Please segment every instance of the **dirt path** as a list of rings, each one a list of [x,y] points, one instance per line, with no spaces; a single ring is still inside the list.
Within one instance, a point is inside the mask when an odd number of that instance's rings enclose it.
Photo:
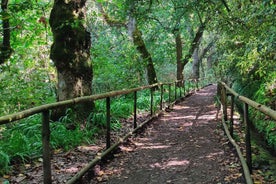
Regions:
[[[147,128],[144,133],[130,140],[130,144],[121,147],[121,153],[117,154],[114,159],[101,166],[97,165],[94,171],[96,175],[93,180],[86,183],[130,184],[163,184],[168,183],[179,184],[226,183],[244,183],[239,162],[232,149],[229,147],[217,120],[217,109],[214,104],[214,97],[216,90],[216,85],[211,85],[197,92],[179,104],[174,106],[173,111],[164,113],[157,121],[151,123]]]

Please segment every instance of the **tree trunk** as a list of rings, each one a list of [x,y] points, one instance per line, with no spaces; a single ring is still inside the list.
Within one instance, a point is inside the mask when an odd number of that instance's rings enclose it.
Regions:
[[[142,33],[136,26],[135,29],[132,34],[132,37],[134,45],[137,46],[137,49],[140,53],[144,62],[145,64],[146,62],[147,75],[147,79],[149,84],[153,84],[158,82],[154,66],[151,55],[150,54],[147,49],[143,39],[142,37]]]
[[[0,64],[3,64],[10,56],[12,52],[12,50],[10,44],[10,29],[9,16],[7,9],[8,11],[8,0],[1,0],[1,7],[2,13],[1,11],[2,19],[3,37],[3,41],[1,45],[0,46]]]
[[[182,47],[182,43],[181,36],[180,32],[177,32],[175,39],[176,47],[176,52],[177,68],[177,80],[183,80],[184,78],[183,73],[183,69],[181,68],[184,68],[182,61],[182,55],[183,57],[182,49],[183,51]],[[176,84],[179,86],[179,87],[184,84],[180,82]]]
[[[206,47],[204,47],[200,52],[199,50],[199,46],[194,50],[193,57],[193,79],[199,79],[200,75],[200,65],[202,66],[202,70],[204,74],[204,67],[202,65],[202,61],[205,56],[206,56],[207,52],[211,49],[214,44],[216,40],[214,40],[216,39],[212,40],[208,43]],[[200,43],[201,39],[200,39],[198,44]]]
[[[129,3],[129,20],[127,25],[128,31],[128,33],[134,44],[137,48],[138,52],[140,53],[143,60],[143,64],[147,65],[146,66],[146,72],[148,84],[153,84],[158,82],[157,79],[156,73],[151,55],[148,51],[146,47],[145,43],[142,36],[142,32],[138,29],[136,22],[136,18],[134,14],[135,10],[135,1]]]
[[[90,33],[86,29],[84,22],[85,15],[84,8],[86,0],[73,0],[69,1],[63,0],[55,0],[50,17],[50,24],[53,34],[53,44],[51,48],[51,52],[50,57],[53,61],[57,69],[58,76],[57,95],[57,100],[61,101],[78,97],[92,94],[92,82],[93,76],[92,67],[92,63],[90,59],[90,54],[91,42]],[[79,105],[76,113],[81,112],[85,115],[88,115],[94,104],[91,103]],[[55,119],[64,113],[65,109],[60,109],[53,115]]]
[[[192,73],[192,78],[197,80],[198,78],[199,80],[199,74],[200,76],[199,72],[200,64],[201,61],[199,57],[199,50],[197,47],[194,51],[192,58],[193,57]]]
[[[214,58],[214,52],[212,49],[208,57],[207,58],[207,70],[211,70],[213,66]]]
[[[126,27],[128,31],[128,34],[131,40],[137,48],[138,52],[140,53],[143,60],[143,65],[145,62],[146,68],[146,70],[147,80],[149,84],[153,84],[158,82],[157,79],[156,73],[152,59],[152,58],[146,47],[146,46],[142,37],[142,33],[138,28],[137,29],[135,16],[133,16],[133,12],[135,11],[134,1],[130,3],[129,12],[129,20],[127,24],[124,22],[117,21],[115,20],[111,20],[108,15],[104,10],[101,3],[97,3],[98,8],[102,14],[104,19],[108,25],[118,27]]]
[[[198,46],[200,42],[200,38],[201,39],[205,28],[205,24],[203,23],[198,29],[196,34],[190,46],[190,48],[187,54],[185,55],[184,59],[182,59],[181,63],[177,64],[177,80],[182,80],[184,77],[183,73],[185,65],[189,62],[189,59],[193,56],[191,55],[195,52],[194,51]]]

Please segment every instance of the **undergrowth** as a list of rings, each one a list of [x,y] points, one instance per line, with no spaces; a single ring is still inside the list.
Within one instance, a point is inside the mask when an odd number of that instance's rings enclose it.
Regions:
[[[36,114],[20,121],[5,125],[0,126],[0,173],[1,175],[9,172],[12,163],[19,162],[26,162],[33,158],[37,158],[41,157],[42,152],[41,127],[42,129],[41,120],[41,114]],[[50,128],[51,132],[50,143],[52,149],[61,149],[66,151],[79,145],[92,143],[98,135],[102,135],[106,127],[106,104],[105,100],[99,100],[95,102],[95,108],[86,119],[85,123],[77,124],[74,129],[68,128],[68,124],[71,124],[75,122],[75,116],[72,109],[67,109],[66,115],[61,118],[58,122],[50,122]],[[111,99],[111,128],[114,132],[120,130],[122,126],[120,120],[127,118],[133,115],[134,105],[134,95],[132,94],[127,95]],[[145,90],[145,91],[137,93],[137,107],[138,113],[142,111],[150,111],[150,90]],[[155,92],[153,101],[154,105],[154,112],[159,108],[160,96],[160,92]]]
[[[33,158],[40,157],[42,153],[41,128],[41,119],[40,115],[33,115],[13,125],[9,128],[2,128],[1,134],[0,145],[0,173],[2,174],[8,172],[10,168],[10,164],[14,162],[25,162]],[[52,122],[50,125],[51,134],[50,143],[52,148],[55,149],[61,148],[67,150],[83,143],[89,143],[93,140],[93,136],[94,132],[87,129],[82,129],[79,125],[73,130],[68,129],[66,126],[68,122],[62,121],[60,122]]]
[[[249,114],[254,124],[254,126],[258,131],[260,133],[263,135],[269,147],[270,147],[274,150],[276,150],[276,126],[275,121],[270,120],[263,114],[252,109]]]

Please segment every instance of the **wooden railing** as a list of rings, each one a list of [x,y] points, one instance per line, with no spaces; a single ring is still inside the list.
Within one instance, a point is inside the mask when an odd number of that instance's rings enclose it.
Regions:
[[[164,104],[167,104],[169,106],[173,103],[178,99],[181,98],[192,90],[198,89],[200,84],[203,84],[202,81],[196,80],[187,80],[185,85],[185,81],[178,81],[170,83],[159,83],[155,84],[126,90],[114,91],[97,95],[87,96],[76,98],[69,100],[48,104],[32,108],[16,113],[0,117],[0,125],[8,124],[9,123],[26,118],[35,114],[42,113],[42,131],[43,163],[43,182],[46,184],[52,183],[51,165],[50,150],[50,117],[49,115],[51,110],[62,107],[75,106],[73,105],[104,99],[106,99],[106,117],[107,121],[106,123],[107,127],[106,136],[106,151],[119,145],[121,142],[111,145],[110,138],[110,104],[111,98],[132,93],[134,93],[134,121],[133,123],[134,131],[125,136],[123,140],[130,136],[134,132],[139,128],[140,128],[144,125],[142,124],[138,126],[136,118],[137,108],[137,92],[148,89],[151,90],[150,97],[150,114],[152,118],[154,116],[153,103],[153,94],[156,90],[152,89],[156,89],[160,90],[160,110],[165,109]],[[91,163],[79,173],[71,179],[68,183],[73,183],[82,175],[92,166],[94,162]],[[168,102],[165,103],[164,97],[163,98],[165,90],[163,90],[165,86],[168,86]],[[96,158],[95,161],[101,159],[108,152],[103,152],[101,158]],[[174,86],[174,96],[173,98],[171,86]],[[184,84],[179,87],[179,83]]]
[[[241,161],[243,168],[246,181],[246,182],[250,184],[253,183],[250,174],[252,174],[252,158],[250,129],[251,131],[253,125],[252,124],[249,120],[249,116],[248,109],[249,106],[252,107],[265,114],[274,120],[276,120],[276,111],[273,110],[268,107],[265,106],[240,95],[233,90],[223,82],[219,82],[218,85],[218,89],[217,94],[218,92],[219,99],[222,105],[223,118],[222,119],[224,128],[229,139],[236,149]],[[233,134],[234,130],[233,125],[233,117],[235,100],[240,100],[243,104],[243,115],[244,123],[246,126],[246,162],[243,157],[238,145],[237,145],[233,139]],[[227,97],[230,96],[230,109],[229,130],[225,122],[229,120],[228,119],[227,109],[228,103],[227,105],[228,100]]]

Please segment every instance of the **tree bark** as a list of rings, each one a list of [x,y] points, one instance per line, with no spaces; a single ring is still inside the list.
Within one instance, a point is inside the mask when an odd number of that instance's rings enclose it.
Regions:
[[[177,32],[175,39],[176,47],[176,52],[177,68],[177,80],[183,80],[184,78],[183,74],[183,70],[180,69],[184,68],[182,61],[183,54],[182,41],[180,32]],[[179,86],[179,87],[184,84],[180,82],[176,84]]]
[[[194,51],[192,58],[193,57],[192,73],[192,78],[197,80],[198,79],[199,79],[200,74],[199,70],[200,66],[201,59],[200,61],[199,54],[199,50],[197,47]]]
[[[0,46],[0,64],[2,64],[11,56],[12,50],[10,44],[10,29],[9,16],[10,16],[8,12],[8,0],[1,0],[2,18],[3,37],[3,41],[1,45]]]
[[[146,72],[148,84],[154,84],[158,82],[156,73],[151,55],[148,51],[142,36],[142,33],[138,28],[136,24],[136,17],[132,14],[134,14],[135,8],[134,2],[131,2],[129,5],[129,21],[127,26],[128,30],[128,33],[135,46],[136,46],[139,53],[140,53],[143,60],[143,64],[147,65],[146,66]]]
[[[126,27],[128,31],[128,34],[131,40],[137,48],[138,52],[140,53],[143,60],[146,66],[146,72],[148,84],[153,84],[158,82],[156,73],[151,55],[148,51],[145,44],[142,36],[142,32],[137,28],[136,24],[136,20],[134,16],[133,17],[133,12],[135,8],[133,3],[130,4],[129,11],[129,22],[127,23],[120,21],[115,20],[110,18],[106,12],[104,10],[101,3],[97,3],[97,6],[100,12],[101,12],[104,19],[107,24],[114,27]]]
[[[147,78],[148,82],[150,85],[158,82],[154,66],[151,55],[150,54],[147,49],[143,39],[142,37],[142,33],[136,26],[135,29],[132,34],[133,42],[136,47],[137,45],[137,49],[140,53],[144,62],[145,63],[146,63],[147,74]]]
[[[200,40],[202,37],[205,27],[205,23],[203,23],[198,29],[194,38],[192,42],[191,43],[190,48],[188,52],[185,56],[183,60],[182,58],[181,64],[177,65],[177,80],[180,80],[184,78],[183,71],[185,66],[189,61],[189,59],[193,56],[191,55],[195,52],[194,51],[198,46],[200,42]]]
[[[65,0],[55,0],[50,16],[50,24],[53,34],[54,39],[52,44],[50,57],[53,61],[56,67],[58,75],[57,94],[57,101],[61,101],[78,97],[92,94],[92,82],[93,76],[92,67],[92,63],[90,59],[90,54],[91,42],[90,33],[86,29],[84,22],[85,15],[84,8],[86,0],[73,0],[69,1]],[[83,115],[87,115],[94,105],[92,103],[88,103],[79,106],[77,112],[81,112]],[[55,119],[64,113],[65,109],[59,109],[53,116]]]
[[[209,53],[211,54],[207,57],[207,70],[210,70],[212,68],[213,62],[213,53]]]
[[[192,58],[193,56],[193,65],[192,67],[193,71],[192,75],[193,79],[199,79],[200,75],[200,65],[202,65],[202,61],[204,57],[205,57],[207,53],[211,48],[214,44],[216,40],[214,39],[215,40],[211,40],[207,45],[207,46],[202,49],[199,49],[199,46],[195,49]],[[200,44],[200,39],[199,42]],[[202,68],[203,70],[203,67]]]

